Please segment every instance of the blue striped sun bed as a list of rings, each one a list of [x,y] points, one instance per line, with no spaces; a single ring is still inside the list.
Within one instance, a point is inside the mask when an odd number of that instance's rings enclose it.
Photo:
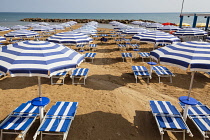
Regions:
[[[88,58],[92,59],[92,64],[93,62],[94,57],[95,58],[96,53],[86,53],[85,56],[85,58]]]
[[[149,83],[149,78],[151,78],[147,68],[144,66],[132,66],[132,71],[133,69],[135,80],[136,78],[136,82],[137,84],[137,80],[140,75],[142,78],[147,78],[147,83]]]
[[[74,119],[77,110],[78,104],[78,102],[56,102],[56,104],[52,106],[46,114],[43,120],[35,134],[33,138],[36,140],[38,135],[41,134],[41,140],[42,140],[42,136],[43,134],[48,135],[61,135],[63,136],[63,140],[66,140],[71,124]]]
[[[126,45],[124,44],[118,44],[119,51],[120,50],[126,50]]]
[[[160,77],[170,77],[170,81],[172,84],[172,76],[175,76],[169,69],[163,66],[152,66],[152,70],[155,71],[156,75],[159,77],[159,84],[160,82]]]
[[[87,77],[89,70],[88,68],[77,68],[74,70],[73,71],[70,77],[71,79],[72,77],[72,84],[84,84],[85,86],[85,81]],[[75,83],[75,78],[81,79],[82,77],[84,80],[84,82],[79,82],[81,83],[77,82],[79,83]]]
[[[131,63],[132,61],[132,53],[121,53],[121,55],[124,63],[126,61],[123,59],[127,58],[131,58]]]
[[[3,134],[18,134],[20,139],[21,137],[22,139],[23,140],[25,139],[25,136],[28,131],[33,123],[39,115],[39,107],[37,106],[33,106],[31,103],[31,101],[27,101],[29,102],[23,103],[18,107],[10,114],[8,116],[0,125],[1,133],[1,139],[3,139]]]
[[[56,84],[64,84],[64,81],[67,74],[67,71],[62,71],[64,72],[59,72],[51,76],[51,85]],[[54,79],[58,79],[62,82],[54,82]]]
[[[183,140],[185,140],[185,132],[189,133],[189,136],[193,136],[190,130],[187,125],[183,119],[183,118],[179,112],[174,105],[173,105],[168,101],[156,101],[152,100],[150,101],[150,105],[152,112],[153,116],[154,116],[160,132],[161,138],[161,140],[163,140],[163,136],[165,131],[178,132],[182,132],[183,134]]]
[[[205,140],[205,139],[210,137],[210,109],[209,107],[205,105],[200,102],[199,101],[197,105],[189,105],[188,109],[188,113],[187,115],[190,120],[192,120],[192,121],[196,126],[202,135],[204,140]],[[185,106],[186,105],[180,102],[179,103],[183,110],[184,110]]]
[[[89,44],[89,50],[96,51],[97,47],[97,44]]]
[[[144,58],[150,58],[150,53],[146,52],[141,52],[139,53],[138,53],[142,59],[142,62],[144,62]]]

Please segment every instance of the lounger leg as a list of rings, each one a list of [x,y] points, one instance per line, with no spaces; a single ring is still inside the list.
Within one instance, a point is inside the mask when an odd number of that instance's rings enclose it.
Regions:
[[[42,140],[42,135],[43,135],[41,131],[40,133],[40,140]]]
[[[170,83],[172,83],[172,76],[170,76]]]
[[[163,134],[161,134],[161,140],[163,140]]]
[[[159,78],[159,83],[161,83],[160,80],[160,75]]]
[[[183,132],[183,140],[185,140],[185,129]]]
[[[0,140],[4,139],[3,138],[3,132],[2,131],[4,130],[1,130],[1,136]]]
[[[51,76],[51,86],[53,83],[52,77]]]

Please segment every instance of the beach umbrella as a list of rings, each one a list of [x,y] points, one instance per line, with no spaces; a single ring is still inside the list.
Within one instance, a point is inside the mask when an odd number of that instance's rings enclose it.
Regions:
[[[168,25],[177,25],[175,23],[165,22],[167,23],[163,23],[161,24],[165,26]]]
[[[34,28],[30,30],[33,31],[45,32],[52,31],[54,29],[48,26],[40,26],[42,25],[38,26],[32,27]]]
[[[179,27],[171,25],[165,25],[165,26],[157,28],[157,30],[166,31],[176,31],[180,29]]]
[[[150,22],[143,22],[138,25],[145,27],[151,24]]]
[[[127,34],[131,34],[132,35],[137,34],[148,31],[149,30],[147,30],[143,28],[132,28],[130,29],[125,30],[121,33]]]
[[[89,36],[82,33],[74,32],[70,31],[72,32],[64,32],[56,34],[52,36],[47,39],[50,42],[60,43],[69,44],[75,45],[78,44],[88,44],[93,41],[93,39],[89,37]]]
[[[28,29],[28,27],[21,25],[14,25],[16,26],[12,26],[11,29],[13,30],[17,30]]]
[[[146,31],[148,32],[144,32],[133,36],[132,39],[136,40],[140,40],[142,42],[148,42],[156,44],[154,46],[154,47],[159,44],[171,44],[175,42],[180,42],[180,39],[170,34],[164,32],[158,31]]]
[[[64,30],[64,26],[60,25],[50,25],[49,27],[55,30]]]
[[[210,36],[208,36],[207,38],[206,36],[206,41],[210,42]]]
[[[12,76],[10,77],[21,76],[25,76],[27,77],[36,76],[38,77],[39,93],[39,98],[41,103],[43,99],[47,99],[46,98],[42,98],[41,83],[40,77],[50,77],[58,72],[67,71],[73,68],[75,68],[83,61],[84,57],[84,56],[75,51],[74,50],[62,45],[50,42],[42,41],[25,41],[23,42],[19,42],[17,43],[4,46],[0,49],[0,72],[4,74],[8,73]],[[40,117],[42,120],[43,114],[43,110],[41,110],[42,112]]]
[[[146,25],[146,28],[156,28],[163,27],[163,25],[159,23],[150,23],[152,24]]]
[[[10,30],[10,29],[6,27],[0,26],[0,31],[6,31]]]
[[[203,30],[196,28],[184,28],[182,29],[177,30],[179,31],[174,32],[174,35],[177,36],[202,36],[207,35],[207,32]]]
[[[40,35],[36,32],[35,32],[27,30],[16,30],[11,32],[10,32],[4,35],[6,37],[30,37]]]
[[[41,22],[37,24],[47,26],[51,24],[45,22]]]
[[[0,42],[5,41],[6,41],[6,38],[1,36],[0,37]]]
[[[195,71],[210,72],[210,43],[206,42],[190,41],[192,42],[185,42],[177,43],[160,48],[156,50],[150,52],[150,56],[160,62],[160,64],[164,64],[181,68],[181,69],[185,70],[189,69],[192,73],[191,80],[188,93],[188,96],[182,96],[184,100],[187,100],[194,99],[190,97],[194,78]],[[186,109],[184,113],[184,117],[186,120],[187,107],[189,106],[186,106]]]

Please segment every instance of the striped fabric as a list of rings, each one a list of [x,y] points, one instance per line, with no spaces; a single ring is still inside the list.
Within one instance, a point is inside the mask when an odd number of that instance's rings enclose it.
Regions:
[[[89,44],[89,47],[94,48],[98,47],[97,46],[97,44]]]
[[[157,125],[158,123],[158,128],[159,128],[162,139],[163,139],[162,135],[165,133],[163,132],[169,130],[174,129],[174,132],[181,132],[181,129],[184,133],[186,129],[189,134],[192,135],[189,129],[183,119],[181,115],[177,109],[171,103],[167,101],[156,101],[152,100],[151,102],[150,100],[150,106],[153,114],[156,119]]]
[[[49,42],[62,43],[77,44],[88,44],[93,41],[93,39],[89,37],[89,36],[82,33],[72,32],[61,32],[63,33],[59,33],[52,36],[47,39]]]
[[[176,35],[174,36],[202,36],[207,35],[207,32],[203,30],[201,30],[197,28],[183,28],[185,29],[180,29],[172,34]]]
[[[35,120],[36,118],[39,114],[39,110],[38,106],[33,106],[30,101],[26,103],[23,103],[18,107],[2,122],[0,126],[0,129],[7,130],[20,130],[24,132],[20,132],[24,135],[24,133],[26,133],[31,125]],[[15,131],[13,134],[17,134]],[[23,135],[22,137],[24,137]]]
[[[138,48],[140,46],[137,44],[131,44],[129,45],[133,48]]]
[[[163,25],[159,23],[152,23],[148,25],[147,24],[146,28],[156,28],[163,27]]]
[[[75,46],[78,48],[84,48],[86,46],[84,44],[80,44]]]
[[[39,135],[41,131],[42,132],[44,132],[40,134],[43,135],[41,134],[58,135],[63,135],[63,140],[66,140],[70,126],[75,116],[77,110],[78,102],[57,102],[55,106],[54,104],[47,113],[44,118],[43,121],[37,131],[34,136],[34,139],[36,139],[37,135]],[[61,132],[63,133],[58,133]]]
[[[137,76],[150,76],[149,72],[147,71],[134,71],[134,75]]]
[[[170,45],[166,46],[150,52],[151,57],[157,60],[160,59],[160,64],[164,64],[178,67],[185,70],[189,67],[190,67],[190,71],[197,71],[210,72],[210,43],[206,42],[201,42],[194,41],[190,42],[183,42]]]
[[[63,76],[67,74],[67,71],[63,71],[65,72],[60,72],[55,74],[54,76]]]
[[[205,140],[205,138],[209,138],[210,137],[206,134],[210,134],[210,109],[209,107],[205,105],[200,102],[199,101],[197,105],[190,105],[188,108],[188,114],[187,114],[190,119],[194,122],[200,131],[204,138]],[[179,103],[183,109],[184,111],[185,105],[185,104],[181,102],[179,102]]]
[[[0,26],[0,31],[6,31],[10,30],[10,29],[6,27]]]
[[[85,57],[89,57],[94,58],[96,54],[97,53],[87,53],[86,52]]]
[[[210,36],[208,36],[207,38],[206,36],[206,41],[209,42],[210,42]]]
[[[18,30],[27,29],[28,27],[21,25],[14,25],[16,26],[12,26],[11,29],[14,30]]]
[[[10,32],[4,35],[6,37],[30,37],[40,35],[36,32],[27,30],[17,30]]]
[[[49,77],[61,71],[67,71],[71,69],[72,68],[74,68],[82,62],[84,58],[84,56],[73,50],[67,47],[62,45],[44,41],[23,41],[25,42],[20,42],[6,46],[3,46],[0,52],[0,72],[5,74],[8,72],[13,76],[32,76]]]
[[[156,73],[158,75],[173,75],[173,73],[167,68],[163,66],[152,66],[152,68]]]
[[[132,57],[132,53],[121,53],[121,54],[123,58],[128,57]]]
[[[49,26],[40,26],[42,25],[33,27],[34,28],[30,30],[32,31],[40,31],[44,32],[53,31],[53,28]]]
[[[118,44],[118,47],[121,48],[125,48],[127,46],[124,44]]]
[[[180,29],[179,27],[171,25],[167,25],[162,27],[157,28],[157,30],[166,31],[176,31]]]
[[[144,52],[142,52],[138,54],[142,57],[150,57],[150,53]]]
[[[0,42],[5,41],[6,41],[6,38],[1,36],[0,37]]]
[[[132,70],[135,71],[148,71],[146,67],[144,66],[132,66]]]
[[[86,76],[88,74],[89,70],[88,68],[78,68],[74,70],[72,74],[72,76]]]
[[[127,34],[132,34],[132,35],[141,33],[147,31],[146,29],[142,28],[130,28],[132,29],[128,29],[122,32],[122,33]]]
[[[140,40],[142,42],[149,42],[157,44],[164,43],[169,43],[171,44],[175,42],[179,42],[182,41],[178,38],[170,34],[164,32],[158,31],[146,31],[148,32],[144,32],[133,36],[132,39],[136,40]]]

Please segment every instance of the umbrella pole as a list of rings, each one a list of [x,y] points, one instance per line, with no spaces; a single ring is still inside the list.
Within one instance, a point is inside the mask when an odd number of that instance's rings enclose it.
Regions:
[[[38,84],[39,92],[38,90],[39,94],[39,97],[42,97],[42,93],[41,82],[41,77],[38,76]]]
[[[42,101],[42,97],[41,99],[42,95],[41,84],[41,77],[38,76],[38,80],[39,94],[39,100]],[[40,118],[40,122],[41,124],[44,114],[44,110],[43,106],[39,106]]]
[[[188,94],[188,100],[189,100],[191,93],[193,83],[195,72],[194,70],[191,74],[191,80],[189,89]]]

